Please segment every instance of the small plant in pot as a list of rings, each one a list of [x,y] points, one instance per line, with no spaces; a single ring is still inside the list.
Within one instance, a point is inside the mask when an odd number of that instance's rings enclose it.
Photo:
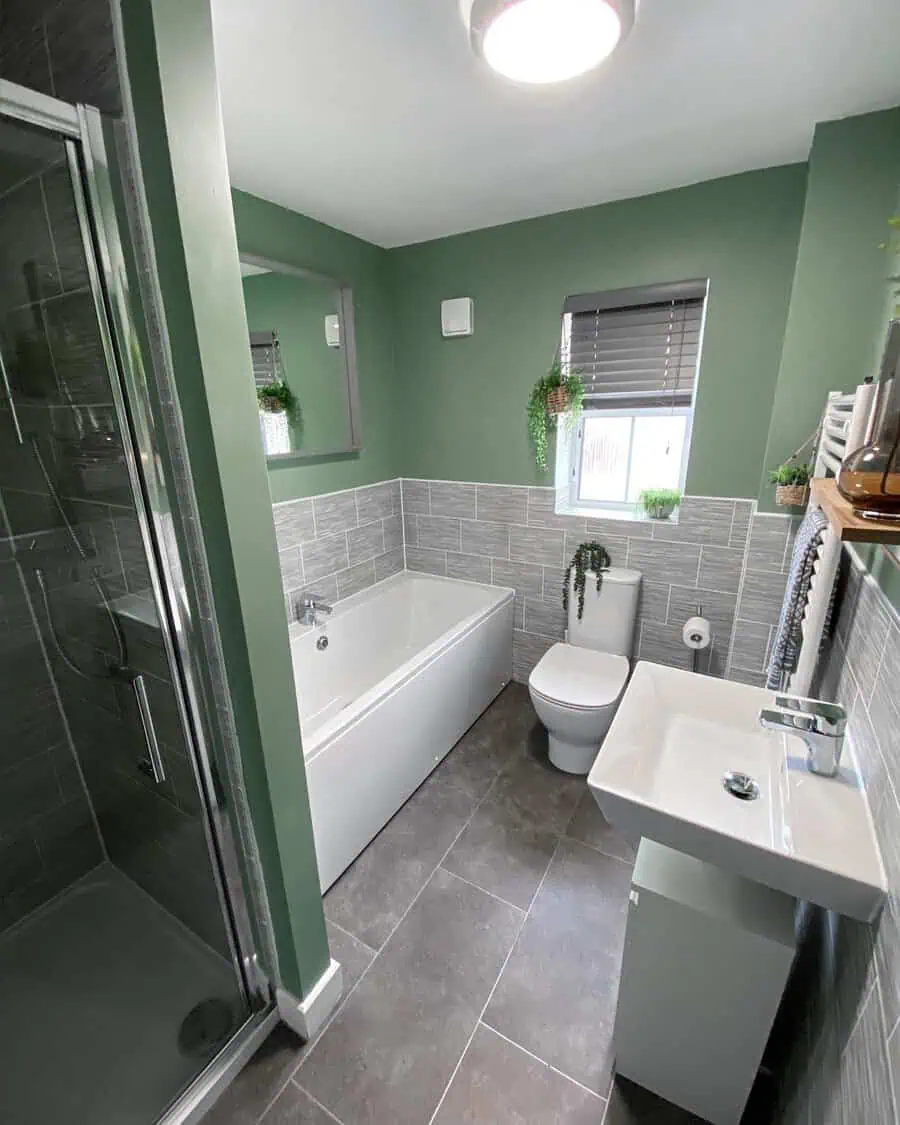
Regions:
[[[559,415],[567,415],[571,421],[581,413],[584,390],[578,373],[563,375],[560,360],[556,359],[547,373],[537,381],[531,391],[527,408],[528,430],[534,446],[537,468],[546,469],[550,433],[557,427]]]
[[[611,567],[611,559],[609,553],[601,544],[593,540],[579,545],[566,569],[563,584],[563,609],[568,612],[571,588],[578,600],[578,621],[582,619],[584,608],[585,592],[588,573],[594,574],[597,593],[601,589],[604,572]],[[574,582],[571,580],[574,573]]]
[[[292,424],[296,424],[300,416],[299,406],[295,395],[288,385],[282,380],[278,380],[257,388],[257,397],[260,410],[272,413],[285,413]]]
[[[645,489],[640,493],[638,502],[640,507],[650,519],[659,520],[667,520],[680,504],[682,497],[680,491],[672,489]]]
[[[792,457],[769,473],[770,482],[776,485],[775,500],[779,506],[805,506],[809,498],[809,483],[811,476],[810,464],[801,462]]]

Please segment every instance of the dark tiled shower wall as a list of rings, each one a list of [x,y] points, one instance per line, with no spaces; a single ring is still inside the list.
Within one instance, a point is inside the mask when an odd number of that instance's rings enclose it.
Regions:
[[[871,926],[810,909],[795,980],[781,1014],[791,1026],[789,1058],[779,1061],[783,1074],[779,1121],[787,1125],[817,1125],[821,1122],[848,1125],[895,1125],[900,1101],[900,880],[900,620],[874,582],[845,553],[842,596],[836,632],[823,667],[817,694],[840,701],[850,711],[850,738],[865,781],[888,880],[889,900],[878,923]]]

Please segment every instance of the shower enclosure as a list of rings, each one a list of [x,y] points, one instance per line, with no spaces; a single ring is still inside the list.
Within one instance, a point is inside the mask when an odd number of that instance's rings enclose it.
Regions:
[[[204,736],[176,551],[142,349],[144,326],[129,291],[130,242],[122,237],[125,187],[113,170],[111,136],[99,115],[0,81],[0,1045],[0,1117],[17,1125],[148,1125],[196,1118],[211,1083],[265,1027],[268,1001],[253,973],[255,955],[237,849],[230,831],[224,775]]]

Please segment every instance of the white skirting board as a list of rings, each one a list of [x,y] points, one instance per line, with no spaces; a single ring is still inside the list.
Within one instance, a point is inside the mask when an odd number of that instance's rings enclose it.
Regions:
[[[304,1040],[308,1041],[315,1037],[339,1002],[343,991],[342,968],[338,962],[331,958],[329,966],[304,1000],[300,1001],[290,992],[281,988],[276,988],[276,1003],[281,1020]]]

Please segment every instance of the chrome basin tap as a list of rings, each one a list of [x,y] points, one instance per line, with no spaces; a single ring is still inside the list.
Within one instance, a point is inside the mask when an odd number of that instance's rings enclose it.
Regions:
[[[808,752],[807,764],[811,773],[831,777],[838,774],[846,728],[847,716],[843,706],[818,700],[788,695],[777,695],[774,708],[764,708],[760,713],[760,724],[763,728],[796,734],[805,742]]]
[[[308,626],[315,626],[320,624],[318,614],[330,616],[334,609],[321,595],[311,592],[302,592],[295,603],[295,618],[301,624]]]

